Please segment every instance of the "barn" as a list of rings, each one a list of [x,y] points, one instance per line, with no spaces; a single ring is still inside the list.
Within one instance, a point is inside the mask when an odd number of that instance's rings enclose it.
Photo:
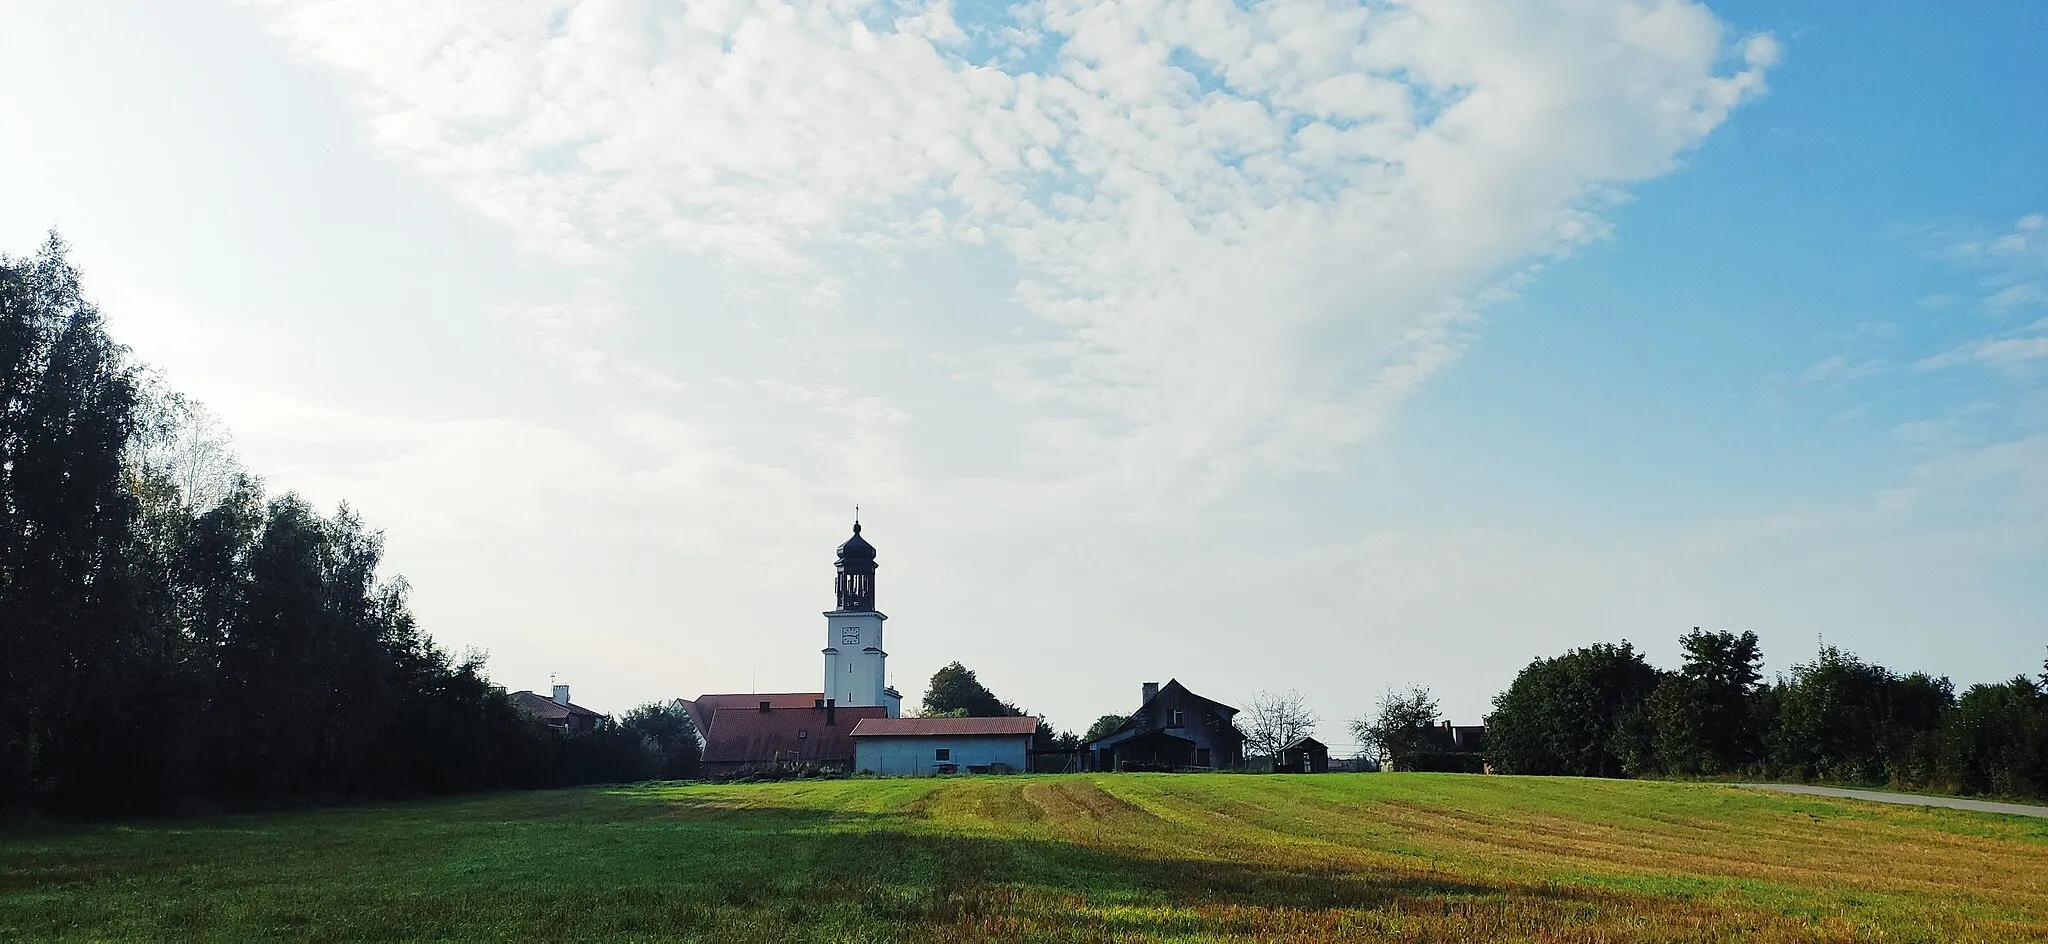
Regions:
[[[855,770],[882,775],[920,776],[950,773],[1004,773],[1027,771],[1031,746],[1038,722],[1034,717],[948,718],[862,718],[850,733],[855,745]]]

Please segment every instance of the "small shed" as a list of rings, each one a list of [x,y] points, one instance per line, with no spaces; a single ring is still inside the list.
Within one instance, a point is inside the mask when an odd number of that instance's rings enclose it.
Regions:
[[[855,770],[889,776],[921,776],[951,773],[1017,773],[1028,769],[1030,749],[1039,722],[1035,717],[947,718],[863,718],[850,734],[855,744]]]
[[[1325,773],[1329,771],[1328,748],[1314,737],[1304,736],[1293,741],[1282,747],[1274,764],[1274,772],[1295,773]]]

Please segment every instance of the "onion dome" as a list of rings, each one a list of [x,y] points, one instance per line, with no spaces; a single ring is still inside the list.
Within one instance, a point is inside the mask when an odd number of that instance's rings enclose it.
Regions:
[[[857,521],[853,526],[853,535],[837,548],[837,560],[843,564],[856,562],[871,563],[876,559],[876,549],[861,536],[861,526]]]

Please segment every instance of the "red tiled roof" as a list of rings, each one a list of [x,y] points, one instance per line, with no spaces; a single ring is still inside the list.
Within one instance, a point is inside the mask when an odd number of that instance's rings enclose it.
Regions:
[[[809,708],[824,697],[822,693],[764,693],[754,694],[722,693],[701,695],[693,701],[686,700],[686,705],[700,734],[707,736],[713,715],[717,710],[727,708],[744,708],[755,711],[761,701],[768,701],[772,708]]]
[[[553,721],[565,720],[574,714],[592,717],[602,717],[600,713],[571,703],[563,705],[546,696],[542,696],[530,691],[520,691],[512,695],[521,707],[544,720]]]
[[[1033,717],[982,717],[888,718],[863,719],[853,728],[852,737],[968,736],[1030,735],[1035,733],[1039,720]]]
[[[886,708],[877,706],[835,708],[834,724],[826,725],[826,709],[807,706],[800,708],[772,708],[765,712],[753,708],[719,707],[713,712],[702,760],[708,763],[831,762],[850,763],[855,755],[850,735],[855,726],[865,721],[886,718]]]

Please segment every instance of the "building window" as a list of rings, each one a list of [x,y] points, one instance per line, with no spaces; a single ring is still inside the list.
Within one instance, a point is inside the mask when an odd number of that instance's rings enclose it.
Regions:
[[[950,749],[941,748],[936,750],[936,760],[943,761],[950,760]]]
[[[1171,727],[1178,728],[1184,726],[1184,716],[1182,710],[1176,709],[1172,712],[1171,719]]]
[[[798,735],[798,739],[801,740],[807,739],[808,735],[808,730],[799,730]]]

